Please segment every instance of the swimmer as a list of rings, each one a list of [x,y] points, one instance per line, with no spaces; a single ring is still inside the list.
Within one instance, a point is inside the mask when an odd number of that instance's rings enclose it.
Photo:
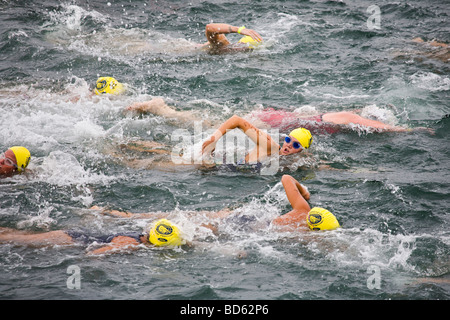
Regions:
[[[138,168],[146,168],[173,169],[182,165],[186,168],[186,166],[192,166],[195,168],[210,168],[211,166],[224,165],[229,169],[234,170],[229,166],[234,166],[235,171],[242,169],[246,172],[254,172],[260,170],[262,161],[263,161],[274,155],[286,156],[298,153],[310,147],[313,139],[310,131],[304,128],[297,128],[291,131],[289,135],[285,138],[281,147],[269,134],[262,130],[260,130],[244,119],[235,115],[223,123],[215,132],[212,136],[203,142],[201,153],[202,158],[198,161],[183,161],[174,164],[173,157],[182,157],[182,155],[174,155],[168,150],[166,146],[153,142],[136,141],[131,143],[120,145],[120,150],[111,149],[107,151],[110,156],[120,160],[128,166]],[[216,163],[212,160],[212,154],[219,139],[229,131],[234,129],[241,129],[256,145],[244,158],[237,161],[237,164],[224,162]],[[154,155],[144,159],[130,158],[126,158],[125,151],[135,152],[138,151],[146,155]]]
[[[295,127],[302,126],[314,133],[323,133],[334,134],[350,128],[351,124],[363,127],[373,132],[409,132],[414,129],[398,126],[394,126],[375,120],[370,119],[363,117],[355,112],[351,111],[329,112],[316,115],[303,115],[296,111],[277,110],[273,108],[267,108],[253,112],[247,116],[262,126],[267,126],[271,128],[277,128],[283,130],[288,130]],[[429,129],[420,127],[413,130],[427,130]]]
[[[312,133],[336,133],[350,127],[351,124],[365,127],[375,132],[391,131],[396,132],[409,132],[411,129],[386,124],[378,121],[365,118],[353,112],[331,112],[313,116],[304,116],[294,111],[285,111],[269,108],[251,113],[245,119],[235,115],[220,125],[213,135],[202,144],[202,154],[211,156],[219,139],[228,131],[237,128],[242,130],[257,146],[238,163],[247,164],[257,164],[272,155],[286,156],[303,151],[311,146],[312,138]],[[150,113],[179,121],[192,122],[202,118],[188,111],[178,111],[166,104],[163,99],[158,98],[151,101],[139,102],[129,106],[127,110],[142,113]],[[281,129],[290,132],[281,147],[270,135],[260,129],[261,127]],[[261,126],[256,127],[253,123],[257,123]],[[252,119],[252,123],[246,119]],[[420,130],[425,128],[414,128]],[[296,132],[299,136],[292,133]]]
[[[393,54],[395,58],[405,59],[406,58],[410,59],[411,57],[415,60],[420,62],[424,60],[424,57],[436,60],[439,60],[447,64],[450,60],[450,49],[449,45],[443,42],[438,41],[434,39],[430,41],[426,41],[419,37],[414,38],[410,41],[417,44],[418,50],[412,50],[404,51],[404,49],[396,51]]]
[[[412,40],[412,43],[413,42],[427,46],[431,49],[431,51],[421,52],[416,52],[417,54],[442,61],[442,62],[447,63],[450,61],[450,49],[448,44],[441,42],[438,41],[434,39],[431,41],[424,41],[422,38],[418,37]]]
[[[297,130],[297,136],[290,135],[284,142],[283,147],[281,147],[266,133],[253,126],[250,122],[238,116],[234,115],[222,124],[216,131],[213,136],[205,141],[202,146],[202,154],[207,153],[208,147],[211,143],[209,154],[213,151],[218,140],[229,130],[237,128],[241,129],[257,145],[254,150],[249,153],[245,158],[245,163],[257,163],[267,156],[273,155],[275,151],[282,155],[297,153],[309,147],[312,141],[311,133],[307,130]],[[140,102],[135,103],[127,108],[128,111],[134,111],[140,113],[150,113],[179,121],[192,122],[202,118],[189,111],[178,111],[166,104],[162,98],[156,98],[150,101]],[[202,124],[210,125],[209,121]]]
[[[119,96],[127,92],[127,85],[122,83],[118,81],[113,77],[102,77],[97,78],[94,89],[87,94],[87,98],[91,99],[96,96],[114,97]],[[81,95],[77,95],[80,94],[78,92],[76,96],[75,96],[68,99],[70,102],[75,103],[81,98]],[[65,91],[70,94],[69,90]]]
[[[140,232],[132,232],[118,233],[109,235],[95,236],[86,233],[73,230],[59,230],[42,233],[38,233],[23,231],[7,228],[0,228],[0,243],[9,243],[39,247],[52,246],[56,245],[67,246],[79,244],[89,245],[94,243],[103,245],[96,249],[89,251],[87,255],[97,255],[109,253],[122,252],[125,250],[133,250],[138,249],[141,244],[148,246],[159,247],[177,247],[188,243],[183,238],[180,229],[170,221],[166,219],[161,219],[151,224],[148,232],[138,233]]]
[[[251,122],[260,128],[276,128],[284,131],[288,131],[299,127],[303,127],[315,134],[327,133],[332,134],[351,129],[351,125],[356,125],[364,127],[373,132],[408,132],[418,130],[425,130],[433,133],[431,129],[422,127],[414,128],[408,128],[390,125],[379,121],[363,117],[356,111],[327,112],[311,116],[297,111],[292,111],[270,108],[266,108],[262,110],[256,110],[242,117]],[[202,121],[202,125],[213,127],[219,125],[210,120],[205,120],[199,115],[190,111],[180,111],[171,106],[167,105],[162,98],[155,98],[149,101],[137,102],[127,107],[126,110],[140,114],[152,114],[160,116],[180,122],[187,122]]]
[[[150,100],[141,102],[136,102],[125,108],[125,111],[135,113],[141,115],[148,114],[152,114],[166,118],[182,124],[202,120],[202,124],[211,128],[214,124],[210,122],[212,121],[206,120],[200,115],[193,111],[180,111],[166,104],[166,102],[161,97],[157,97]]]
[[[30,161],[31,157],[30,153],[25,147],[19,146],[15,146],[10,148],[1,155],[0,156],[0,177],[9,177],[15,174],[24,172]]]
[[[251,29],[247,29],[245,26],[238,27],[223,23],[212,23],[206,25],[206,28],[205,32],[208,42],[203,45],[202,49],[208,50],[211,54],[217,54],[248,51],[252,50],[262,43],[263,41],[262,37],[255,31]],[[244,37],[240,39],[238,43],[232,44],[224,34],[237,33],[243,35]]]
[[[304,230],[306,226],[311,230],[317,231],[322,230],[332,230],[340,227],[339,223],[335,216],[329,211],[323,208],[317,207],[311,208],[308,202],[310,199],[310,194],[306,187],[299,183],[296,179],[289,175],[283,175],[282,180],[281,180],[286,193],[286,195],[292,207],[291,211],[274,219],[271,224],[283,230],[295,230],[299,231]]]
[[[311,230],[315,231],[324,230],[331,230],[339,228],[340,224],[334,215],[326,209],[317,207],[311,208],[308,202],[310,199],[310,194],[307,188],[290,175],[283,175],[281,180],[287,197],[293,209],[287,213],[273,219],[271,223],[277,230],[288,231],[304,231]],[[219,223],[226,223],[228,217],[236,213],[229,208],[225,208],[219,211],[201,211],[189,213],[189,218],[193,220],[193,215],[201,215],[206,218],[202,226],[209,228],[217,233]],[[100,211],[103,214],[121,218],[143,219],[156,218],[166,218],[171,214],[164,212],[134,213],[126,211],[110,210],[96,206],[92,206],[92,210]]]
[[[284,141],[282,147],[267,133],[255,127],[248,121],[236,115],[234,115],[226,121],[214,132],[212,136],[205,141],[202,146],[202,154],[211,154],[214,150],[216,145],[220,138],[224,136],[229,131],[237,128],[243,131],[256,145],[244,158],[244,163],[257,163],[262,161],[272,155],[278,154],[281,156],[285,156],[298,153],[310,147],[313,139],[310,131],[304,128],[297,128],[291,131]]]
[[[99,77],[96,82],[96,86],[93,92],[96,95],[105,95],[103,94],[118,95],[123,94],[126,90],[124,84],[118,82],[115,78],[111,77]]]

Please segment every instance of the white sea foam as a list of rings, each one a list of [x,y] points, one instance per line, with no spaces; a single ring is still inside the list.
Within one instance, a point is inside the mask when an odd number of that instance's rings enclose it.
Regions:
[[[51,21],[43,26],[46,27],[57,25],[63,25],[67,28],[71,30],[80,30],[82,27],[83,20],[89,17],[93,19],[99,23],[105,23],[108,21],[108,17],[102,14],[95,10],[87,10],[79,6],[72,4],[61,4],[62,9],[58,11],[57,10],[49,11],[48,15]]]
[[[392,110],[391,109],[381,108],[374,104],[370,105],[368,105],[364,107],[361,111],[361,116],[367,118],[379,121],[390,125],[395,126],[398,124],[398,120],[396,116]]]
[[[409,78],[412,84],[418,87],[418,88],[427,90],[432,92],[445,91],[450,91],[450,78],[443,75],[439,75],[434,73],[428,72],[417,72],[412,75]]]

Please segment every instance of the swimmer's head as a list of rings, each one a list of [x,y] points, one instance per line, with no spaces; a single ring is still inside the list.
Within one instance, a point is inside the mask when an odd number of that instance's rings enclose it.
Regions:
[[[16,160],[17,170],[20,172],[24,171],[25,169],[28,165],[31,158],[30,152],[25,147],[19,146],[14,146],[9,149],[14,153]]]
[[[166,219],[162,219],[155,222],[152,227],[149,234],[149,240],[153,245],[158,246],[179,246],[185,244],[185,242],[182,238],[179,231],[178,227]]]
[[[311,230],[332,230],[340,227],[340,226],[335,216],[329,211],[323,208],[313,207],[309,212],[306,218],[306,222]]]
[[[262,41],[258,41],[253,39],[252,37],[248,36],[244,36],[237,42],[240,43],[247,44],[248,47],[252,49],[254,49],[261,45],[262,43]]]
[[[298,140],[298,141],[302,146],[302,147],[306,149],[309,148],[313,140],[313,138],[310,131],[304,128],[297,128],[290,132],[289,136],[293,137]]]
[[[118,82],[115,78],[111,77],[99,77],[96,83],[96,88],[94,89],[94,93],[98,95],[103,94],[110,94],[117,95],[122,93],[125,91],[122,83]]]

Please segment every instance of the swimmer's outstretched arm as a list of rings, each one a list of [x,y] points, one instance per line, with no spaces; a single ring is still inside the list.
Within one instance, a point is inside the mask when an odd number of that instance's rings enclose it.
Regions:
[[[260,130],[254,126],[246,120],[236,115],[234,115],[226,121],[216,130],[212,136],[203,143],[202,148],[202,154],[211,153],[215,148],[215,146],[220,138],[226,134],[228,130],[232,130],[238,128],[242,130],[256,145],[255,149],[249,152],[257,155],[258,159],[265,156],[272,154],[274,150],[279,151],[279,144],[274,141],[266,132]],[[248,161],[249,154],[246,157],[246,161]]]
[[[253,39],[257,41],[262,41],[262,37],[255,31],[251,29],[243,28],[238,27],[223,23],[213,23],[206,25],[205,31],[208,42],[213,46],[225,46],[230,44],[225,35],[231,33],[238,33],[249,36]]]
[[[95,210],[100,211],[101,214],[108,215],[115,217],[122,218],[143,219],[158,219],[167,218],[169,215],[169,213],[161,212],[138,213],[133,213],[126,211],[111,210],[96,206],[94,206],[89,209],[91,210]]]
[[[97,206],[93,206],[89,209],[98,211],[102,214],[120,218],[145,219],[157,219],[168,218],[171,214],[167,212],[160,212],[138,213],[133,213],[126,211],[111,210]],[[205,216],[211,219],[222,219],[227,217],[233,212],[230,208],[225,208],[219,211],[202,211],[196,212],[196,214]]]
[[[199,121],[199,116],[194,113],[190,111],[179,111],[168,105],[167,105],[163,99],[158,97],[148,101],[134,103],[126,108],[125,110],[135,112],[142,114],[147,114],[149,113],[167,118],[171,118],[184,123],[190,122]],[[207,125],[210,125],[209,121],[205,120],[201,120]]]
[[[126,108],[127,111],[133,111],[141,113],[153,113],[159,115],[161,114],[159,113],[165,113],[164,109],[168,108],[174,111],[176,111],[167,106],[163,99],[158,97],[159,98],[154,98],[150,100],[142,102],[138,102],[134,103]]]
[[[129,237],[123,236],[119,236],[115,238],[107,245],[94,250],[88,252],[87,255],[99,255],[103,254],[119,252],[123,252],[124,249],[129,250],[135,250],[138,248],[139,244],[137,240]]]
[[[126,108],[127,111],[132,111],[137,112],[143,114],[151,113],[160,116],[170,118],[176,118],[177,120],[181,120],[186,122],[188,121],[192,121],[196,119],[192,112],[184,111],[178,111],[171,107],[167,105],[163,99],[158,97],[148,101],[134,103]]]

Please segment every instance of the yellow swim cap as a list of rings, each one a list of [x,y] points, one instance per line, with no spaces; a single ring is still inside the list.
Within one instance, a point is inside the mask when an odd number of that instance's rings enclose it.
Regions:
[[[311,230],[332,230],[340,227],[340,226],[335,216],[329,211],[323,208],[315,207],[309,211],[306,220],[308,225]]]
[[[247,44],[249,48],[253,49],[257,47],[262,44],[262,41],[258,41],[253,39],[252,37],[248,36],[243,36],[238,42],[238,43],[242,43]]]
[[[103,94],[114,94],[114,95],[123,93],[124,91],[124,86],[114,78],[112,77],[101,77],[97,80],[96,84],[96,88],[94,89],[94,93],[98,95]]]
[[[16,158],[17,165],[18,169],[19,172],[23,171],[28,165],[31,158],[30,152],[24,147],[20,146],[14,146],[9,149],[13,151],[13,152]]]
[[[300,143],[305,149],[309,148],[313,140],[313,138],[309,130],[308,130],[304,128],[298,128],[291,131],[292,132],[288,135],[297,139]]]
[[[150,231],[149,237],[149,241],[156,246],[180,246],[186,242],[181,238],[179,228],[166,219],[161,219],[154,223]]]

